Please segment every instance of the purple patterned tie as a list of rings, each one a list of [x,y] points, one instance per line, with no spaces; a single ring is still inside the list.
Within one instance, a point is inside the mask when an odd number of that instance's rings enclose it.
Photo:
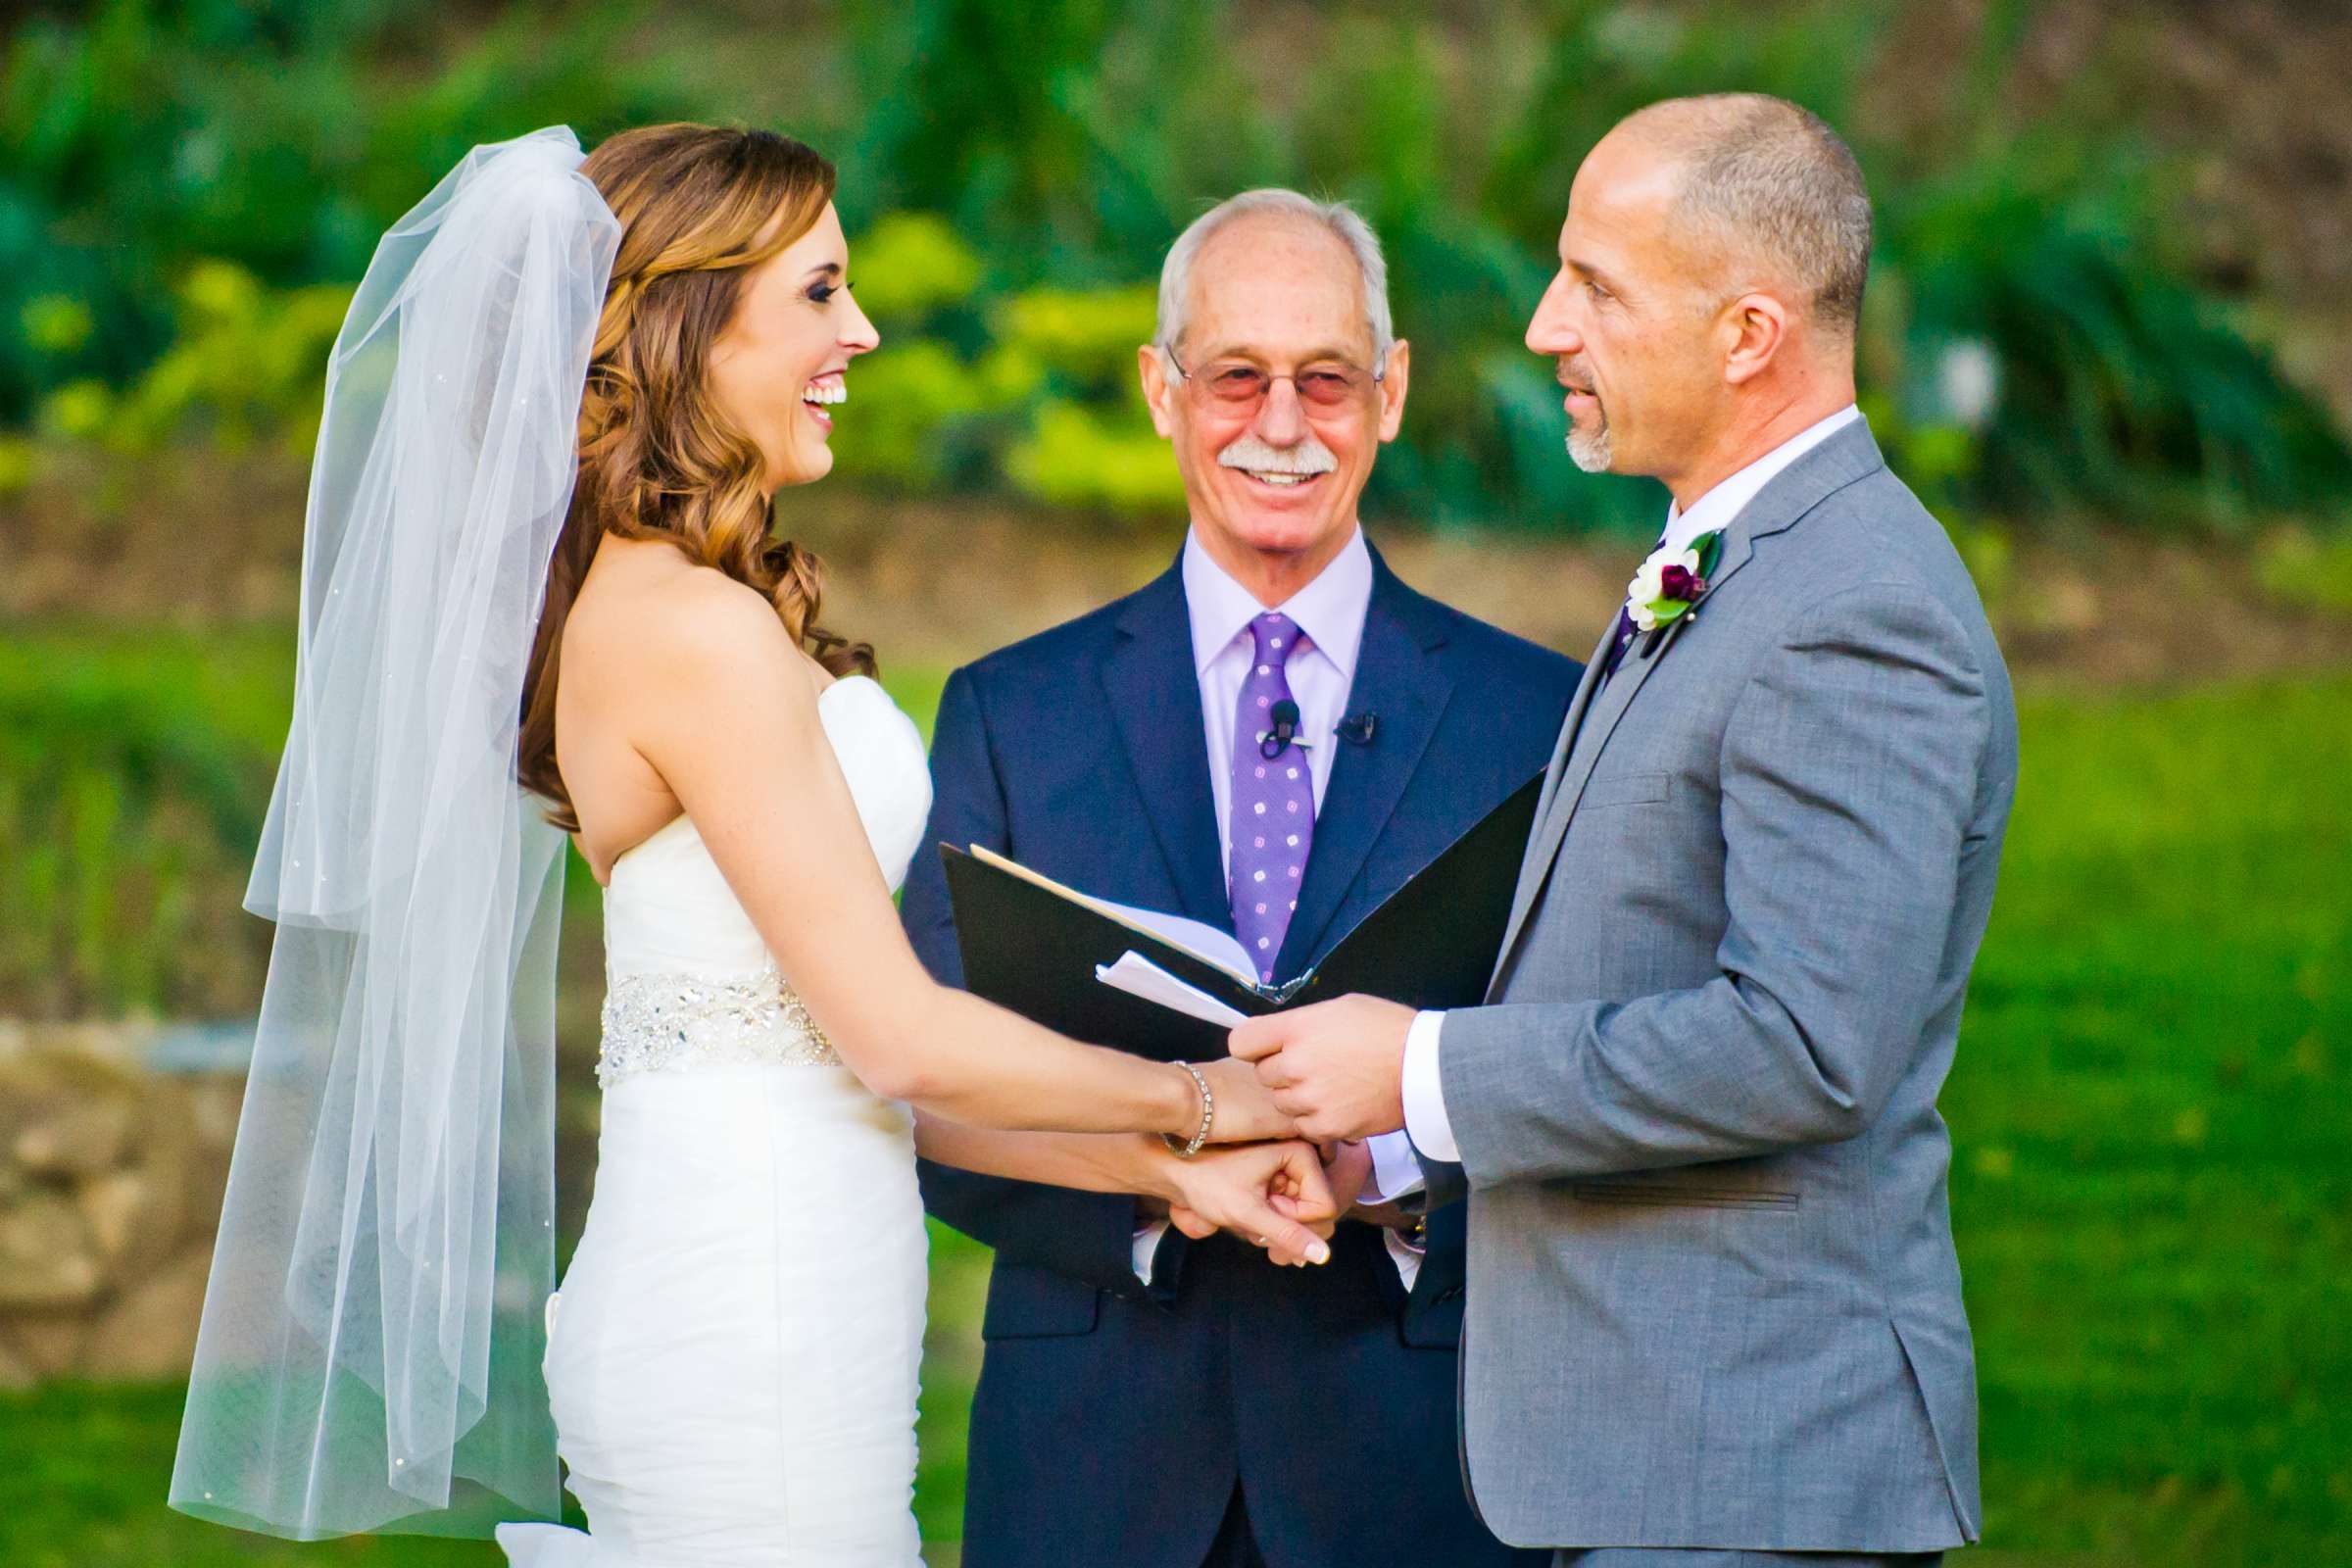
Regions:
[[[1315,808],[1311,768],[1306,754],[1297,745],[1283,745],[1274,757],[1267,757],[1274,706],[1291,700],[1286,662],[1308,642],[1289,617],[1269,611],[1250,622],[1254,642],[1252,665],[1241,688],[1235,722],[1230,815],[1230,901],[1236,934],[1256,964],[1262,980],[1270,983],[1297,900],[1312,841]]]
[[[1611,644],[1603,659],[1599,683],[1604,684],[1615,673],[1637,633],[1637,628],[1628,610],[1621,607]]]

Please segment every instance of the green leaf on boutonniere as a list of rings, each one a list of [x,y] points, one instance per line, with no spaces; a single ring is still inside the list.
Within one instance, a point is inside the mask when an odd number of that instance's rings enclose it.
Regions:
[[[1722,529],[1707,532],[1694,542],[1699,558],[1699,576],[1711,579],[1722,553],[1723,539]]]

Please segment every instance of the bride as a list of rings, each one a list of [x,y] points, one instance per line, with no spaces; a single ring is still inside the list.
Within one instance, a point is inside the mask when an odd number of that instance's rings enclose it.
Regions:
[[[774,491],[822,477],[851,362],[878,341],[852,293],[830,165],[802,144],[767,133],[672,124],[616,134],[585,159],[562,129],[476,150],[384,239],[334,350],[309,509],[296,716],[247,903],[280,923],[172,1487],[174,1507],[300,1539],[376,1528],[477,1535],[491,1522],[555,1514],[558,1448],[594,1538],[547,1524],[502,1524],[496,1534],[517,1564],[914,1566],[911,1496],[925,1250],[915,1153],[1007,1176],[1164,1198],[1192,1229],[1233,1228],[1286,1262],[1322,1262],[1332,1212],[1317,1159],[1239,1062],[1168,1065],[1067,1040],[928,978],[903,937],[890,897],[920,842],[930,796],[920,736],[874,680],[869,652],[818,627],[817,563],[767,534]],[[604,888],[608,977],[598,1076],[605,1102],[594,1201],[560,1294],[552,1296],[553,939],[566,832]]]

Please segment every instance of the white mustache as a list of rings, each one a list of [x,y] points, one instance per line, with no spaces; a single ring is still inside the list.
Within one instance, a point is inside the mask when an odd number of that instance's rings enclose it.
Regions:
[[[1310,432],[1298,443],[1287,448],[1277,448],[1250,434],[1239,436],[1218,453],[1217,461],[1220,466],[1241,470],[1311,476],[1337,470],[1337,457]]]

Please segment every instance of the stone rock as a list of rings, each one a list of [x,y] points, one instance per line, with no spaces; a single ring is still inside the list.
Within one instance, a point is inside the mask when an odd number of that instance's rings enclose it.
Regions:
[[[17,1134],[12,1152],[19,1167],[36,1175],[65,1176],[96,1174],[122,1165],[129,1152],[136,1107],[128,1098],[111,1098],[65,1102]]]
[[[156,1030],[146,1023],[30,1024],[0,1018],[0,1389],[23,1388],[52,1377],[168,1378],[184,1376],[190,1360],[210,1267],[216,1222],[246,1086],[237,1073],[156,1070],[150,1065]],[[267,1276],[251,1282],[257,1296],[272,1289]]]
[[[125,1294],[98,1323],[81,1354],[80,1374],[89,1378],[155,1380],[185,1377],[191,1364],[212,1258],[210,1247],[201,1244],[185,1249],[166,1265]]]
[[[6,1344],[40,1379],[73,1375],[80,1369],[82,1348],[88,1338],[88,1322],[80,1316],[46,1315],[8,1319],[0,1328]]]
[[[194,1127],[194,1099],[185,1083],[167,1081],[153,1084],[141,1108],[133,1169],[144,1183],[146,1201],[135,1210],[135,1221],[122,1252],[143,1267],[152,1266],[173,1253],[186,1236],[192,1211],[200,1208],[209,1220],[218,1213],[220,1193],[201,1190],[213,1179],[202,1139]]]
[[[75,1106],[106,1102],[133,1102],[148,1079],[122,1058],[122,1049],[113,1036],[97,1026],[42,1024],[24,1031],[14,1045],[0,1051],[0,1151],[12,1151],[22,1133]]]
[[[92,1178],[79,1185],[74,1198],[110,1277],[122,1282],[163,1262],[182,1236],[186,1203],[181,1170],[161,1160]]]
[[[212,1078],[195,1081],[189,1088],[189,1127],[192,1137],[181,1188],[190,1225],[200,1230],[217,1228],[242,1105],[244,1086],[242,1080]]]
[[[202,1141],[224,1151],[233,1145],[242,1109],[244,1083],[239,1077],[214,1075],[196,1080],[189,1087],[191,1128]]]
[[[87,1305],[104,1285],[104,1269],[80,1213],[71,1200],[45,1192],[24,1198],[0,1213],[0,1311],[56,1309]]]

